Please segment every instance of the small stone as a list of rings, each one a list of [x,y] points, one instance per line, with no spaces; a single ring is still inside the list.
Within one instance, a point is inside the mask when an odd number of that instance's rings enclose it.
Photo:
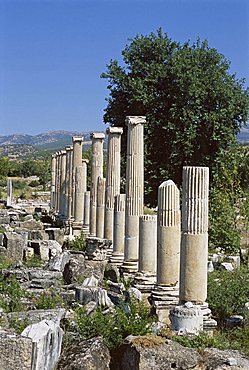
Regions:
[[[231,357],[229,358],[224,362],[228,365],[231,366],[237,366],[237,360],[233,357]]]
[[[187,302],[183,305],[187,308],[193,308],[194,306],[192,302]]]

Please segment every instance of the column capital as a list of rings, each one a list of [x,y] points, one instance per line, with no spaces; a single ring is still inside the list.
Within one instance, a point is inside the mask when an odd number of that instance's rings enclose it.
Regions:
[[[105,138],[105,134],[101,132],[92,132],[90,135],[91,139],[98,139],[103,140]]]
[[[61,150],[61,155],[66,155],[66,150]]]
[[[81,142],[79,143],[83,142],[83,137],[81,136],[73,136],[72,139],[73,143],[76,142]]]
[[[111,127],[113,126],[109,127],[106,129],[106,134],[116,134],[121,135],[123,132],[123,128],[121,127]]]
[[[66,146],[68,147],[65,147],[66,152],[69,152],[71,150],[71,146]]]
[[[82,163],[84,163],[88,164],[89,162],[89,160],[85,158],[83,158],[82,161]]]
[[[145,124],[146,122],[146,116],[126,116],[126,120],[125,121],[127,125],[132,125]]]

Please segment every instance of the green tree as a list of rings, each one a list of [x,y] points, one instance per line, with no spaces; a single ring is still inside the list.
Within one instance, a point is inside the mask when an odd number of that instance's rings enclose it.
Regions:
[[[236,141],[236,135],[242,125],[246,123],[248,117],[249,99],[249,89],[244,89],[244,80],[238,80],[235,75],[229,74],[229,63],[224,56],[215,49],[209,47],[207,42],[198,40],[192,44],[188,42],[181,44],[173,41],[159,29],[156,34],[152,33],[148,36],[137,36],[122,50],[123,64],[119,64],[117,60],[111,60],[105,73],[100,76],[109,80],[108,88],[110,93],[103,121],[112,125],[124,127],[123,143],[125,147],[126,128],[124,124],[126,115],[146,115],[147,121],[145,128],[145,180],[147,196],[145,200],[153,205],[156,201],[158,185],[164,180],[170,178],[180,185],[183,165],[199,165],[212,166],[221,148],[227,148]]]
[[[10,167],[10,162],[8,158],[6,157],[0,156],[0,179],[2,179],[8,176],[8,172]]]

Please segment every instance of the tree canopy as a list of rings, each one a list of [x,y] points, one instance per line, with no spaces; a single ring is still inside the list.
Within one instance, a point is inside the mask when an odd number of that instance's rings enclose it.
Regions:
[[[152,204],[156,203],[157,189],[158,185],[166,179],[170,178],[180,185],[183,165],[202,165],[212,167],[221,149],[227,149],[236,142],[236,135],[248,119],[249,99],[249,89],[244,88],[244,81],[237,79],[235,74],[229,74],[229,61],[214,48],[209,47],[208,42],[199,40],[192,44],[188,42],[181,44],[172,40],[159,29],[156,33],[152,33],[148,36],[135,36],[122,52],[123,60],[121,64],[116,60],[111,60],[105,73],[100,76],[108,80],[109,97],[104,116],[104,122],[114,126],[123,126],[125,131],[123,137],[124,144],[126,142],[125,117],[129,115],[146,115],[147,121],[145,128],[145,185],[147,194],[146,201]]]

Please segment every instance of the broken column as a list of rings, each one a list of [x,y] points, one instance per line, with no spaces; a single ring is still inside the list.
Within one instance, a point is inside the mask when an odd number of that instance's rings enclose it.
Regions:
[[[135,287],[139,289],[143,293],[150,293],[156,282],[156,269],[157,255],[156,251],[157,247],[157,215],[143,215],[139,217],[139,253],[138,272],[135,276]]]
[[[96,219],[96,236],[103,239],[104,237],[104,226],[105,206],[105,191],[106,179],[104,178],[98,177],[97,186],[97,200]]]
[[[108,144],[107,167],[106,182],[105,205],[105,213],[104,236],[105,238],[113,241],[113,231],[114,209],[114,200],[115,196],[119,194],[120,190],[120,162],[121,140],[121,136],[123,129],[119,127],[110,127],[105,131],[108,135]]]
[[[206,301],[207,295],[207,276],[208,254],[208,203],[209,181],[209,167],[195,167],[185,166],[183,170],[182,230],[181,253],[180,278],[180,304],[188,304],[190,302],[201,309],[203,316],[203,330],[212,331],[217,325],[216,321],[211,318],[211,312]]]
[[[56,168],[56,156],[54,153],[51,158],[51,194],[50,205],[51,209],[54,209],[55,207],[55,186]]]
[[[61,150],[60,155],[61,155],[60,164],[60,204],[59,211],[60,215],[64,217],[65,216],[66,198],[66,156],[66,152],[65,150]]]
[[[197,304],[205,302],[207,295],[207,273],[208,251],[208,202],[209,180],[209,167],[193,167],[187,166],[183,167],[182,212],[182,232],[181,255],[180,295],[180,301],[183,303],[189,301]]]
[[[152,294],[152,303],[160,320],[168,320],[169,310],[179,302],[179,280],[180,258],[180,211],[179,190],[172,180],[164,181],[159,187],[158,192],[158,210],[157,217],[158,221],[157,228],[157,282]]]
[[[91,174],[91,178],[90,201],[90,236],[96,236],[96,220],[97,198],[97,181],[98,177],[103,177],[103,141],[105,137],[103,133],[91,133],[92,143],[92,153]]]
[[[73,175],[73,218],[74,219],[73,226],[73,231],[74,235],[79,235],[83,225],[83,193],[82,189],[83,185],[83,176],[82,157],[82,153],[83,137],[73,137],[73,163],[72,161]]]
[[[7,179],[7,207],[11,207],[12,203],[12,181],[11,179]]]
[[[114,221],[113,244],[113,251],[110,260],[113,263],[120,265],[123,263],[124,257],[124,248],[125,226],[125,201],[126,195],[124,194],[119,194],[115,196],[114,207]]]
[[[146,120],[144,116],[127,116],[126,121],[128,126],[127,147],[126,183],[126,209],[125,232],[125,239],[124,262],[122,266],[123,273],[132,273],[138,271],[139,230],[139,216],[143,214],[144,188],[144,136],[143,138],[144,126]]]
[[[84,215],[83,230],[85,235],[87,235],[89,234],[89,230],[90,214],[90,191],[86,191],[84,194]]]

